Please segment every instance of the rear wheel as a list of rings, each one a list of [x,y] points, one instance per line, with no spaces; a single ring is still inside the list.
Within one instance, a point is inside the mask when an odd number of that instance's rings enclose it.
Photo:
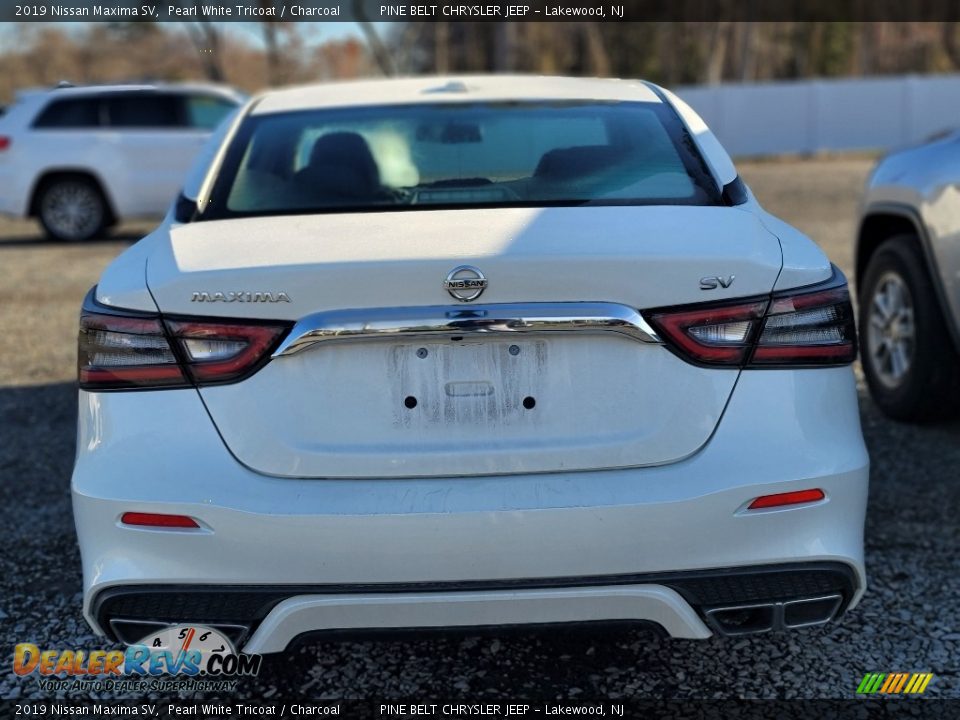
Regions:
[[[859,322],[862,341],[862,362],[865,376],[873,399],[885,414],[897,420],[919,422],[951,417],[957,414],[957,401],[960,396],[960,360],[952,344],[943,314],[920,252],[918,238],[902,234],[885,241],[870,258],[860,290]]]
[[[45,231],[51,238],[62,241],[75,242],[87,240],[99,234],[107,224],[107,207],[102,192],[95,182],[87,178],[79,177],[66,177],[48,180],[40,190],[37,205],[39,219]]]

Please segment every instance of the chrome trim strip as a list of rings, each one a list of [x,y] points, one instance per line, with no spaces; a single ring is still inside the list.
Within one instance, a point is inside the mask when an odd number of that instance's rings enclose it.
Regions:
[[[399,340],[466,335],[487,335],[536,334],[553,332],[614,333],[642,343],[661,343],[653,329],[638,311],[623,304],[604,302],[558,302],[478,305],[467,308],[460,306],[437,306],[341,310],[316,313],[300,320],[274,353],[273,358],[286,357],[317,345],[340,341],[381,340]]]

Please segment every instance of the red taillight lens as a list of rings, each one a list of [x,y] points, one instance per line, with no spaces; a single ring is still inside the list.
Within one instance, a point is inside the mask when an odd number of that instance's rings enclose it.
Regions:
[[[682,354],[700,363],[736,366],[742,364],[750,347],[760,321],[767,306],[767,301],[763,300],[737,305],[717,305],[682,308],[655,313],[649,319],[660,334]]]
[[[162,325],[159,319],[88,313],[81,314],[80,325],[78,365],[80,387],[86,389],[108,389],[185,386],[187,382],[167,339]]]
[[[854,360],[857,352],[855,327],[851,302],[847,285],[826,290],[775,297],[769,308],[751,363],[757,365],[782,364],[847,364]]]
[[[273,348],[286,328],[281,326],[263,325],[250,325],[185,321],[171,321],[166,324],[181,347],[188,371],[198,384],[220,383],[233,381],[254,371],[267,356],[268,351]]]
[[[796,491],[758,497],[749,504],[748,509],[761,509],[786,506],[807,503],[816,502],[824,499],[826,494],[820,489],[807,489],[809,490]]]
[[[170,528],[200,528],[199,524],[189,516],[151,513],[131,512],[126,512],[120,517],[123,524],[136,526]]]
[[[163,322],[157,318],[86,312],[81,315],[78,359],[80,388],[92,390],[187,387],[194,383],[199,385],[232,382],[252,374],[264,363],[288,326],[185,320]]]
[[[7,136],[0,136],[0,151],[4,151],[10,148],[12,144],[12,139]]]
[[[682,357],[699,364],[707,365],[747,367],[843,365],[851,363],[857,356],[856,335],[849,292],[839,273],[826,287],[776,294],[770,299],[755,299],[738,304],[701,304],[654,311],[648,316],[650,322],[673,350]]]

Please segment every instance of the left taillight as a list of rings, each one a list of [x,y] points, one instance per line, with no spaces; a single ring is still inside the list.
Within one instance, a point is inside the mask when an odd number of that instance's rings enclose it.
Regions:
[[[12,144],[12,139],[8,136],[0,135],[0,151],[4,151],[10,148]]]
[[[709,365],[741,366],[747,357],[768,304],[765,299],[740,304],[704,305],[689,306],[653,313],[650,317],[651,322],[668,344],[680,356],[698,363]]]
[[[87,390],[150,389],[183,387],[234,382],[247,377],[261,367],[289,326],[280,324],[250,324],[238,322],[189,320],[183,319],[165,321],[159,318],[84,311],[80,320],[78,371],[80,387]]]
[[[85,313],[80,318],[78,365],[79,383],[81,388],[95,390],[133,388],[183,387],[189,384],[167,337],[161,321],[156,318],[125,317],[120,315]]]
[[[700,304],[653,311],[648,319],[673,351],[685,359],[701,365],[757,368],[789,366],[795,367],[844,365],[853,362],[857,353],[856,334],[849,292],[842,274],[835,270],[834,277],[824,285],[778,293],[768,298],[755,298],[748,301]]]

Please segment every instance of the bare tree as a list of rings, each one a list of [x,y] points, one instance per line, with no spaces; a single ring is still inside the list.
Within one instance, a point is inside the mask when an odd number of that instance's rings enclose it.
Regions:
[[[755,63],[757,52],[757,22],[746,21],[735,23],[735,27],[739,37],[739,53],[738,66],[736,72],[736,79],[742,82],[755,78]]]
[[[222,44],[222,38],[219,29],[211,22],[202,5],[197,5],[199,16],[198,21],[185,23],[189,35],[200,57],[206,78],[214,82],[225,82],[225,75],[220,55]],[[180,0],[175,1],[180,5]]]
[[[353,5],[355,18],[382,73],[388,77],[396,74],[396,68],[389,50],[383,42],[373,25],[367,17],[363,0],[354,0]]]
[[[448,22],[444,21],[440,21],[435,23],[433,71],[439,74],[444,74],[450,72],[450,27]]]
[[[296,68],[291,67],[302,48],[300,44],[300,25],[293,22],[283,22],[278,20],[282,0],[258,0],[259,6],[268,12],[260,23],[265,50],[267,84],[273,86],[289,82],[291,74],[295,73]]]
[[[414,52],[428,25],[423,23],[405,23],[399,36],[394,36],[394,63],[400,72],[409,72],[415,63]]]
[[[875,67],[876,45],[877,36],[875,27],[879,23],[865,22],[860,22],[856,37],[857,47],[855,75],[868,75],[872,73]]]
[[[494,46],[493,69],[498,72],[505,72],[517,70],[516,51],[516,36],[518,29],[518,24],[509,22],[499,22],[494,29]]]
[[[267,67],[267,77],[269,85],[278,85],[281,81],[281,57],[278,42],[277,24],[274,16],[267,15],[265,20],[261,21],[261,25],[265,47],[265,56]],[[259,0],[259,6],[265,10],[272,8],[274,4],[273,0]]]
[[[603,40],[596,22],[586,22],[581,25],[581,30],[584,36],[587,52],[589,59],[589,66],[594,75],[601,76],[609,76],[611,67],[609,58]]]
[[[955,21],[942,23],[942,42],[944,50],[954,68],[960,68],[960,44],[957,37],[959,23]]]
[[[702,72],[702,81],[709,85],[718,84],[723,78],[724,67],[730,35],[731,22],[717,22],[708,24],[708,50]]]

